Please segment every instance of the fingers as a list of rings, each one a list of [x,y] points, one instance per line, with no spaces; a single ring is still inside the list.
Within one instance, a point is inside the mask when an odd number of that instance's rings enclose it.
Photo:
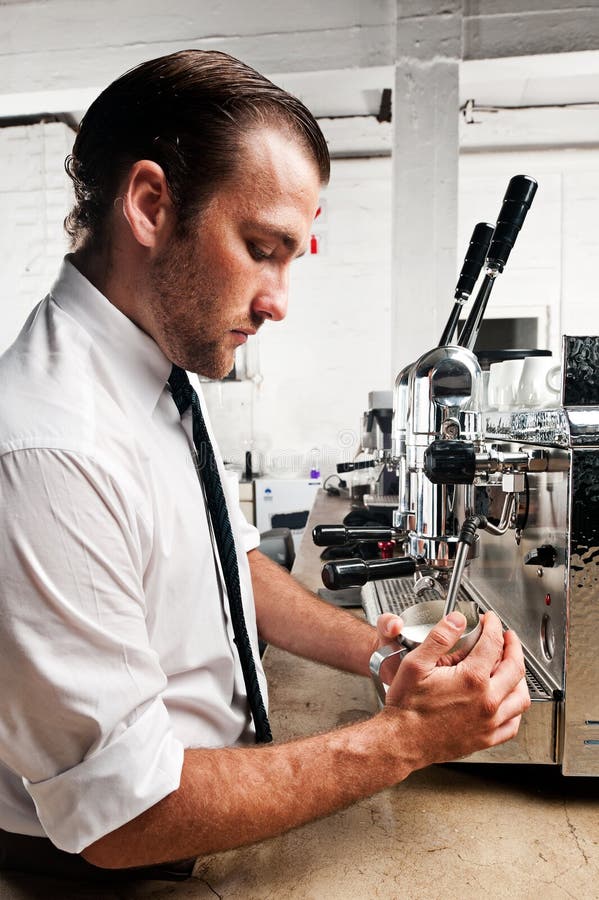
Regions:
[[[496,713],[495,720],[498,726],[516,717],[520,716],[528,710],[531,704],[530,695],[526,681],[523,677],[514,690],[508,694],[506,698],[500,703]]]
[[[387,643],[396,639],[403,627],[403,620],[398,616],[391,613],[385,613],[378,617],[376,626],[378,638],[381,643]]]
[[[440,660],[447,657],[448,653],[464,632],[466,625],[466,619],[461,613],[454,611],[436,624],[419,647],[412,651],[410,658],[411,665],[417,667],[422,671],[428,671],[436,667]]]
[[[495,613],[488,612],[481,616],[482,628],[481,634],[477,642],[470,652],[469,657],[472,665],[478,665],[485,674],[489,674],[495,669],[503,654],[504,640],[504,634],[501,621]]]
[[[491,677],[491,685],[494,696],[499,698],[506,696],[522,682],[526,688],[525,675],[525,663],[521,643],[513,631],[507,631],[504,635],[504,644],[502,657]]]

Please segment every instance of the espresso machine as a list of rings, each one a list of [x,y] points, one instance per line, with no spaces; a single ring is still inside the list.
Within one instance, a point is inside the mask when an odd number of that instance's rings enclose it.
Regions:
[[[347,492],[353,508],[394,508],[397,504],[397,477],[394,467],[389,463],[392,444],[393,392],[389,390],[375,390],[368,393],[368,409],[362,414],[360,444],[352,462],[338,463],[335,470],[339,476],[347,476],[341,480],[348,485]]]
[[[373,623],[382,611],[401,612],[417,603],[442,598],[447,610],[456,602],[474,603],[482,611],[493,610],[523,641],[531,703],[516,739],[470,756],[471,761],[560,765],[565,775],[599,775],[599,663],[593,639],[599,631],[599,336],[563,337],[560,399],[553,408],[489,411],[484,405],[482,372],[474,347],[494,283],[503,270],[536,191],[536,181],[524,175],[511,179],[495,227],[480,222],[473,234],[448,323],[438,345],[399,373],[394,390],[393,439],[386,463],[396,471],[400,489],[391,527],[348,528],[342,525],[318,525],[314,530],[314,542],[323,547],[355,541],[395,543],[392,558],[334,560],[323,567],[323,583],[332,590],[360,585],[367,618]],[[464,327],[457,336],[459,313],[483,266],[484,278]]]

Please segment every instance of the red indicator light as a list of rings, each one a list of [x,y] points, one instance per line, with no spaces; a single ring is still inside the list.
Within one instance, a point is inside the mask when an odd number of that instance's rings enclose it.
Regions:
[[[545,604],[546,606],[550,606],[551,604],[551,596],[548,592],[545,596]]]

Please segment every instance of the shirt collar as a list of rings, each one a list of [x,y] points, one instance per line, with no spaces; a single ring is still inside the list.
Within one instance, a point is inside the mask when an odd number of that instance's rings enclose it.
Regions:
[[[166,385],[172,365],[154,340],[136,325],[116,307],[80,273],[67,256],[63,261],[58,277],[50,292],[52,298],[60,308],[78,323],[92,338],[95,348],[110,360],[113,369],[120,371],[123,379],[122,386],[125,393],[129,389],[136,403],[140,403],[152,413]]]

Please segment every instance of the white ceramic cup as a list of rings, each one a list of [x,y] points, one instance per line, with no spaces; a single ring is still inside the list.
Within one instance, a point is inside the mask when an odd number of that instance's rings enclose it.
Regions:
[[[561,391],[561,367],[550,357],[527,357],[524,361],[516,398],[517,405],[526,408],[546,408],[555,406],[559,403]]]
[[[507,360],[491,364],[487,391],[488,403],[488,409],[503,411],[514,408],[519,387],[521,373],[523,368],[523,360]]]

